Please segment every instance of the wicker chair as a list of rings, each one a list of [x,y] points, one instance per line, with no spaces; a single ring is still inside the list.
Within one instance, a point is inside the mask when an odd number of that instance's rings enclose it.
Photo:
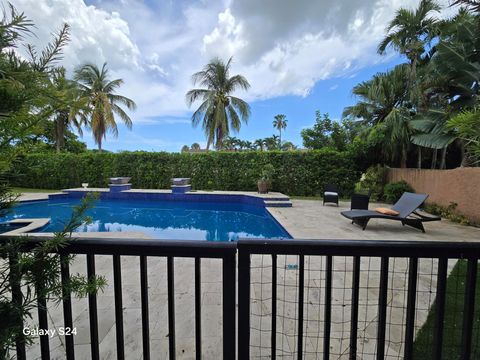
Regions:
[[[335,203],[338,207],[339,199],[339,193],[338,188],[336,185],[332,184],[327,184],[324,189],[323,200],[323,205],[325,205],[325,203]]]
[[[370,197],[371,197],[371,192],[367,193],[369,194],[364,194],[356,193],[352,194],[351,199],[351,210],[368,210]]]

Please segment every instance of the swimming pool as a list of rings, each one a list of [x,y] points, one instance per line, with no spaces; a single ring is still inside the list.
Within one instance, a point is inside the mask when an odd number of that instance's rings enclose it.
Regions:
[[[86,212],[93,220],[91,224],[81,226],[75,231],[82,232],[142,232],[151,237],[159,239],[186,240],[232,241],[241,238],[291,238],[287,231],[279,224],[263,206],[249,204],[238,202],[190,201],[101,199],[96,202],[94,208]],[[53,232],[61,230],[71,214],[72,206],[79,204],[79,198],[70,198],[55,198],[48,200],[23,203],[16,207],[13,214],[8,216],[7,220],[25,218],[51,218],[51,223],[38,231],[45,232]]]

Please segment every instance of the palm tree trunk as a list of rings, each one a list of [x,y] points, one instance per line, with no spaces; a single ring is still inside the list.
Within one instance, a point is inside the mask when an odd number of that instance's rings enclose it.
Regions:
[[[417,168],[420,169],[422,168],[422,150],[420,146],[418,146],[418,153],[417,164]]]
[[[279,128],[279,150],[281,149],[281,145],[282,141],[281,139],[282,133],[281,128]]]
[[[56,150],[58,154],[64,147],[65,145],[64,131],[65,133],[65,124],[62,118],[57,118],[54,123],[55,127],[55,136]]]
[[[407,168],[407,156],[405,147],[402,147],[402,152],[400,166],[402,168]]]
[[[440,169],[442,169],[442,170],[446,168],[446,157],[447,147],[444,147],[442,150],[441,156],[441,160]]]
[[[459,143],[461,155],[461,160],[460,167],[466,167],[470,164],[468,164],[468,160],[466,154],[465,148],[465,144],[463,140],[459,140]]]
[[[436,168],[437,156],[438,150],[436,149],[434,149],[432,157],[431,169],[435,169]]]

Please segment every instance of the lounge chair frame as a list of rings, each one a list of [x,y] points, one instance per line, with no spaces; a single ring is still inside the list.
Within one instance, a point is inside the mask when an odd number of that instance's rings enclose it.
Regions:
[[[361,227],[365,230],[370,220],[375,218],[400,221],[404,227],[406,225],[420,230],[425,234],[425,229],[423,225],[424,222],[439,221],[441,217],[432,217],[421,214],[417,211],[420,206],[422,206],[428,195],[409,193],[404,193],[401,198],[393,207],[396,211],[401,210],[399,215],[396,216],[383,214],[373,211],[365,210],[354,210],[341,212],[342,215]],[[411,209],[408,208],[410,204]]]

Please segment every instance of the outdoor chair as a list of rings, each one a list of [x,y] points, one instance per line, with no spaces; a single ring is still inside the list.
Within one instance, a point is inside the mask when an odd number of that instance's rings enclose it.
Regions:
[[[325,205],[325,203],[335,203],[338,207],[339,197],[339,193],[338,188],[336,185],[332,184],[327,184],[324,189],[323,200],[323,205]]]
[[[436,221],[442,220],[440,217],[433,217],[422,215],[416,211],[424,204],[429,195],[405,192],[397,202],[392,206],[391,210],[395,211],[399,215],[391,215],[369,210],[353,210],[340,212],[343,216],[349,219],[354,223],[361,226],[363,230],[365,230],[370,219],[374,218],[401,221],[402,225],[407,225],[418,229],[425,233],[423,222]]]
[[[351,199],[351,210],[368,210],[370,197],[371,197],[371,192],[367,193],[369,194],[364,194],[356,193],[352,194]]]

